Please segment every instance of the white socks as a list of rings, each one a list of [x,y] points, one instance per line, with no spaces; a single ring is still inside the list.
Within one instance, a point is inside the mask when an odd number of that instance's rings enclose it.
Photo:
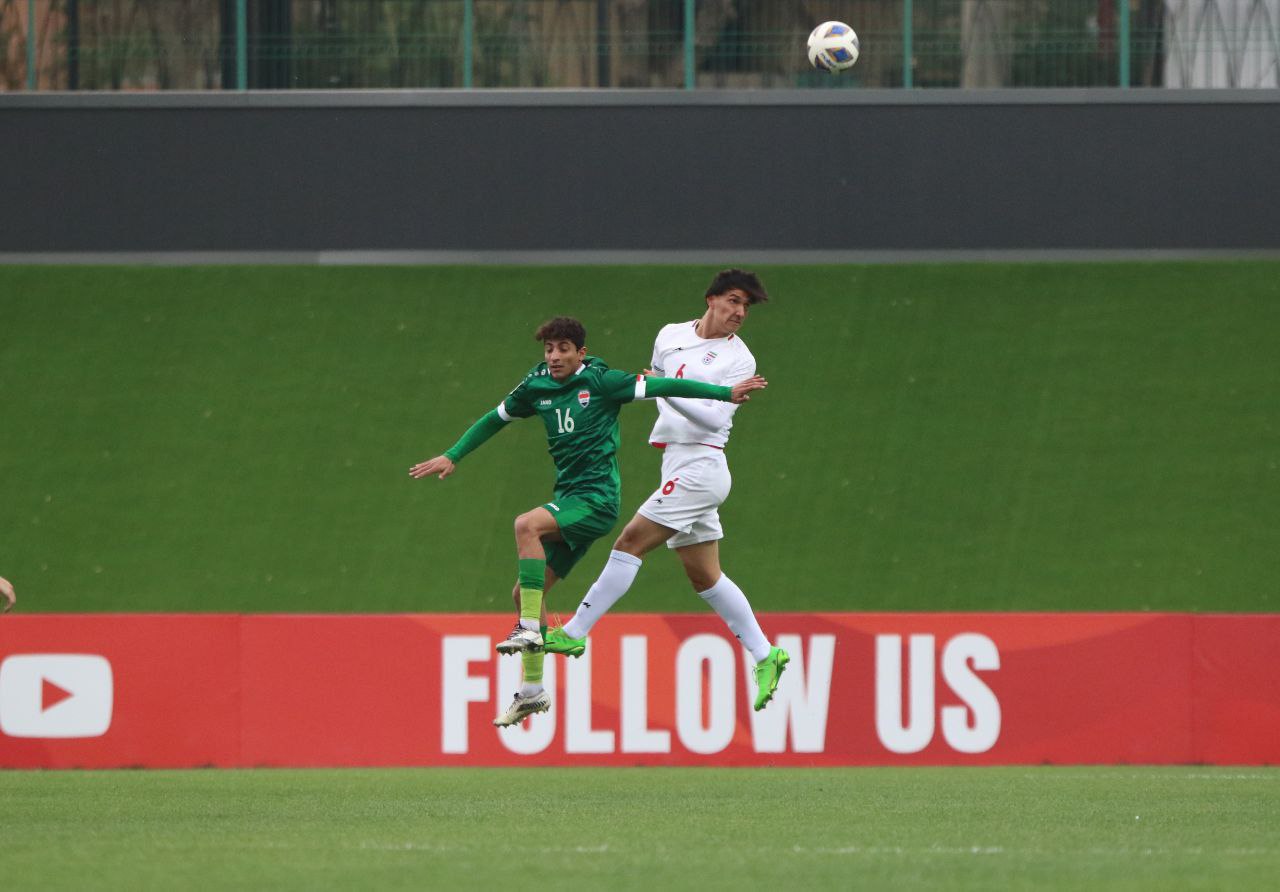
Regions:
[[[600,575],[585,595],[575,614],[564,626],[565,634],[572,638],[584,638],[596,623],[630,588],[642,564],[641,558],[614,549]]]
[[[613,550],[601,574],[585,595],[575,614],[564,626],[564,633],[572,638],[582,638],[588,635],[595,624],[622,598],[632,585],[642,564],[640,559],[624,552]],[[772,648],[760,627],[744,593],[728,576],[722,574],[719,580],[709,589],[699,594],[723,620],[757,663],[766,658]]]
[[[719,580],[710,589],[699,593],[724,621],[757,663],[766,658],[770,653],[771,645],[763,633],[744,593],[728,576],[722,574]]]

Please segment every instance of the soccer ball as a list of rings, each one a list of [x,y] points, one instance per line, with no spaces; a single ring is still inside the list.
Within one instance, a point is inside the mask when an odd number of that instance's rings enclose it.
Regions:
[[[829,21],[821,24],[812,31],[808,39],[808,58],[814,67],[834,73],[850,68],[855,64],[859,56],[859,40],[853,29],[846,24],[836,21]]]

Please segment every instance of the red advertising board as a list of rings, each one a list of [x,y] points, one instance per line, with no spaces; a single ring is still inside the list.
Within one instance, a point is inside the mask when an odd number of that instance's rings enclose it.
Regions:
[[[554,707],[520,726],[499,731],[490,724],[518,687],[520,660],[493,652],[509,625],[499,615],[17,615],[0,619],[0,767],[523,765],[893,765],[1277,763],[1280,752],[1280,615],[1208,616],[1181,614],[870,614],[765,614],[761,625],[793,657],[772,705],[754,713],[750,660],[714,615],[615,615],[598,625],[582,660],[548,657],[544,676]]]
[[[239,668],[241,617],[222,615],[85,615],[41,616],[9,615],[0,622],[0,767],[181,767],[236,764],[240,746],[241,675]]]

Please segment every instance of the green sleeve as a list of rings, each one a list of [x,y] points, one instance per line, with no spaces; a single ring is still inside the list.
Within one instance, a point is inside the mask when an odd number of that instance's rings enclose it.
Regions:
[[[529,376],[524,381],[514,389],[501,403],[498,411],[502,420],[508,421],[514,418],[527,418],[535,414],[529,394],[528,382]],[[501,416],[504,412],[506,417]]]
[[[496,409],[488,412],[472,425],[453,446],[446,450],[444,456],[457,463],[465,456],[480,446],[505,426],[507,422],[503,420]]]
[[[645,379],[644,396],[651,397],[688,397],[732,401],[732,388],[728,386],[716,385],[698,381],[685,379],[652,377]]]
[[[619,370],[610,369],[601,374],[599,378],[602,391],[607,398],[619,403],[627,403],[637,398],[637,383],[642,380],[643,376]]]

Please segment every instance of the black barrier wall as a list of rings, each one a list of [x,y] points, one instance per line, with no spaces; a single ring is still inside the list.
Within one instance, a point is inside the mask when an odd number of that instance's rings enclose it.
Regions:
[[[1279,96],[1273,91],[1016,91],[984,92],[841,91],[790,92],[494,93],[432,92],[305,94],[0,95],[0,253],[71,251],[560,250],[792,249],[797,250],[1280,248]]]

